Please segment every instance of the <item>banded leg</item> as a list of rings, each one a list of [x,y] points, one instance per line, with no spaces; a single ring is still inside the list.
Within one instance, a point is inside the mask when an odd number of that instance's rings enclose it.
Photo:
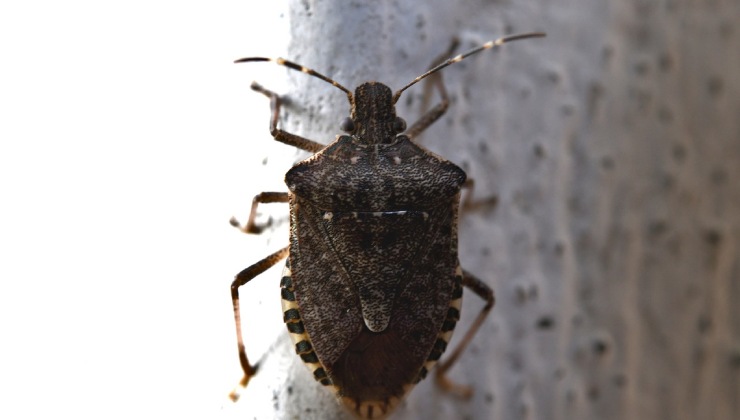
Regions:
[[[433,108],[420,117],[405,133],[408,137],[412,139],[417,136],[442,116],[446,111],[449,105],[449,100],[447,92],[442,79],[441,73],[435,73],[428,79],[428,83],[437,88],[441,97],[441,101]],[[429,68],[431,69],[444,62],[446,58],[452,54],[459,44],[459,40],[455,38],[446,52],[435,59]]]
[[[474,179],[468,177],[461,187],[468,190],[462,201],[462,209],[466,211],[474,211],[482,208],[487,209],[494,209],[498,203],[498,195],[493,195],[473,202],[475,184]]]
[[[256,373],[258,366],[250,364],[246,352],[242,335],[242,331],[238,288],[244,285],[257,276],[276,264],[280,261],[288,256],[289,249],[287,246],[261,260],[238,273],[231,285],[231,294],[235,321],[238,346],[239,361],[244,372],[244,376],[237,387],[230,393],[230,397],[234,402],[239,398],[241,389],[245,388],[252,376]]]
[[[464,336],[462,340],[450,355],[446,359],[438,365],[435,378],[437,383],[444,389],[466,399],[471,397],[473,392],[472,388],[468,386],[452,382],[446,375],[447,372],[457,360],[473,338],[489,313],[495,304],[495,298],[493,290],[479,279],[464,270],[462,284],[470,289],[477,295],[486,301],[486,304]]]
[[[250,87],[256,91],[263,94],[269,98],[272,112],[270,123],[270,132],[274,139],[281,142],[312,153],[316,153],[326,146],[314,141],[282,130],[277,128],[281,106],[283,101],[279,95],[263,87],[254,81]]]
[[[235,227],[238,228],[245,233],[256,234],[260,233],[271,224],[272,220],[270,219],[263,225],[257,225],[255,221],[257,212],[257,208],[259,204],[274,203],[285,203],[289,202],[289,193],[285,192],[262,192],[254,197],[253,199],[249,218],[245,226],[241,226],[237,219],[233,217],[230,220],[230,224]]]

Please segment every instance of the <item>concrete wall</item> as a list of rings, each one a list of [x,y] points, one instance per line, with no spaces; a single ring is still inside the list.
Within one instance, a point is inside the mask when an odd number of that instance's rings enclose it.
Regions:
[[[494,286],[499,303],[451,376],[477,389],[472,401],[462,402],[442,392],[429,380],[418,386],[395,415],[395,419],[729,419],[740,418],[740,306],[740,232],[740,9],[738,1],[601,0],[420,2],[398,1],[368,2],[291,0],[290,5],[291,44],[286,58],[318,70],[350,88],[366,80],[378,80],[396,89],[423,72],[456,35],[463,51],[505,34],[545,30],[548,38],[512,43],[497,51],[487,51],[443,71],[452,102],[449,113],[421,137],[419,143],[461,165],[476,182],[475,198],[499,197],[497,208],[484,206],[464,214],[460,222],[460,259],[465,268]],[[277,418],[326,419],[340,416],[333,403],[293,355],[285,335],[264,360],[263,379],[273,398],[254,397],[243,406],[271,405]],[[349,108],[344,94],[327,84],[297,72],[287,72],[293,104],[282,119],[290,131],[323,142],[331,142]],[[410,122],[422,112],[424,88],[421,84],[404,93],[399,111]],[[468,292],[457,338],[483,303]],[[302,157],[285,148],[289,161]]]

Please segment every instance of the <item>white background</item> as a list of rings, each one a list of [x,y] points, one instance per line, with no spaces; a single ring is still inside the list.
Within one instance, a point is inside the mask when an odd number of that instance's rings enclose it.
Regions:
[[[260,2],[259,8],[249,7],[255,2],[93,1],[4,2],[0,9],[0,344],[0,418],[215,418],[232,410],[226,396],[239,377],[228,288],[234,273],[283,245],[240,234],[227,224],[233,213],[245,220],[252,196],[261,190],[280,188],[281,179],[264,180],[263,160],[272,140],[268,132],[268,100],[248,90],[249,83],[275,74],[280,81],[286,71],[268,64],[233,65],[233,59],[253,55],[282,56],[288,33],[280,11],[284,2]],[[274,311],[279,311],[277,280],[271,286]],[[264,315],[281,325],[279,313]]]

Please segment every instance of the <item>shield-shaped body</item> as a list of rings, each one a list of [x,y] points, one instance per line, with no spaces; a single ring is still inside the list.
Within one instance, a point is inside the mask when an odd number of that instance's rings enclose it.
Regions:
[[[457,214],[461,188],[466,178],[464,171],[452,163],[417,146],[404,136],[398,136],[390,144],[363,144],[351,136],[341,136],[324,150],[297,164],[285,176],[290,192],[291,222],[290,253],[281,288],[285,320],[298,352],[320,382],[331,387],[349,408],[364,418],[379,417],[390,411],[409,389],[422,378],[443,353],[459,315],[462,293],[462,277],[457,254]]]

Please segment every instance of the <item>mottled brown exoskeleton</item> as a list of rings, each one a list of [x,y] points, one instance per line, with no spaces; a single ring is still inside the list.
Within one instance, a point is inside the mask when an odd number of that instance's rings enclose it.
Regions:
[[[238,288],[281,260],[288,257],[280,286],[285,321],[296,351],[318,382],[332,389],[350,410],[362,418],[384,418],[413,386],[424,378],[444,353],[460,315],[463,286],[468,287],[487,302],[453,353],[436,368],[436,380],[444,387],[466,397],[472,392],[468,387],[451,383],[445,375],[475,334],[494,304],[494,292],[484,283],[461,268],[457,257],[457,221],[461,190],[466,183],[466,173],[456,165],[418,146],[411,140],[444,114],[449,102],[440,77],[435,81],[442,101],[423,116],[407,131],[405,121],[395,114],[395,104],[404,90],[439,70],[470,55],[514,40],[545,36],[539,32],[501,38],[438,64],[395,93],[382,83],[364,82],[353,93],[330,78],[287,60],[256,57],[240,59],[235,62],[272,61],[329,82],[346,93],[352,110],[341,126],[346,133],[327,146],[277,128],[282,98],[254,83],[252,88],[270,98],[272,111],[270,131],[274,139],[315,154],[292,167],[284,178],[290,192],[266,192],[255,196],[249,218],[242,231],[259,234],[264,227],[254,223],[259,203],[286,202],[290,204],[290,245],[240,272],[231,285],[240,360],[245,375],[240,385],[245,387],[257,369],[247,359],[242,338]]]

